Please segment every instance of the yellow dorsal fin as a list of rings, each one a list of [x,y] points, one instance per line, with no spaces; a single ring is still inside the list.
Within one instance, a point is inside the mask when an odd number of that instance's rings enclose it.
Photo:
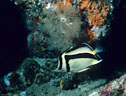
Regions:
[[[65,51],[62,53],[65,53],[69,50],[73,48],[73,46],[72,46]]]
[[[93,53],[96,54],[97,53],[97,49],[93,50]]]

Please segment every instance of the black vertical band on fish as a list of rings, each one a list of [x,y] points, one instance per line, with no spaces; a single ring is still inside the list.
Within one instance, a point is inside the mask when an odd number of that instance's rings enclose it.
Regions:
[[[63,57],[59,56],[60,63],[59,68],[60,71],[62,68],[62,58]]]
[[[68,72],[70,72],[70,67],[69,63],[68,63],[70,59],[69,56],[65,56],[66,64],[67,73]]]

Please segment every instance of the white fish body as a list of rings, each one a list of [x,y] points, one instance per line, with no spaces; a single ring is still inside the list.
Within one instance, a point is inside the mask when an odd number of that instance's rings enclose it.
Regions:
[[[85,59],[81,58],[79,59],[75,60],[77,59],[71,60],[69,61],[70,69],[71,67],[70,71],[73,72],[81,72],[86,70],[90,68],[87,67],[100,63],[102,61],[94,60],[93,60],[89,58],[83,58]]]

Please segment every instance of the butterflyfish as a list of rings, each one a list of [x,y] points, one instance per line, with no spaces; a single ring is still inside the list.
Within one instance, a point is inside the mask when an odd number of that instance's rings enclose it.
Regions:
[[[89,44],[85,43],[81,44],[80,46],[76,47],[72,47],[68,49],[60,55],[58,61],[58,65],[57,69],[59,70],[63,70],[67,72],[72,72],[77,73],[85,71],[89,69],[90,69],[91,66],[98,64],[101,62],[102,62],[102,61],[101,57],[96,53],[98,53],[98,49],[97,48],[95,49],[92,48]]]

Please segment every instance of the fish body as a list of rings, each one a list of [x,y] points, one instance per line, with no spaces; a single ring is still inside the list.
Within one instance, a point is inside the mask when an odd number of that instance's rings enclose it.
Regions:
[[[89,44],[85,43],[81,44],[80,46],[73,48],[75,47],[71,47],[71,48],[67,50],[59,56],[58,65],[57,69],[62,70],[69,72],[76,72],[74,73],[82,72],[89,69],[89,67],[91,67],[93,65],[98,64],[102,61],[101,57],[97,54],[97,49],[93,49]]]

